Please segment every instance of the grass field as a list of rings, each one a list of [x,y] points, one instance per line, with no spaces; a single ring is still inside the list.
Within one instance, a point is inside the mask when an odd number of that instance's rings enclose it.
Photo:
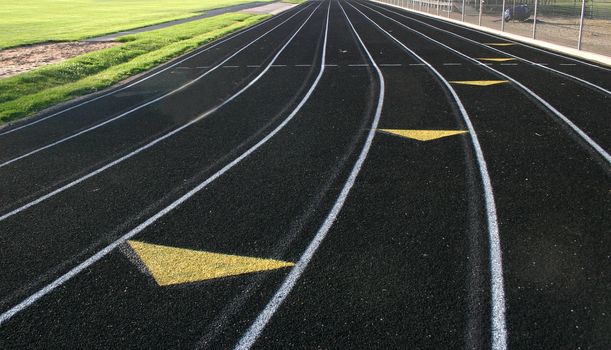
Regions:
[[[48,41],[64,41],[77,40],[140,27],[193,16],[205,10],[235,5],[255,1],[271,1],[269,0],[20,0],[2,0],[0,7],[0,49],[10,47]]]
[[[147,32],[126,36],[120,39],[124,44],[79,56],[59,63],[46,66],[8,78],[0,80],[0,124],[26,116],[63,101],[108,87],[128,77],[152,68],[177,56],[218,38],[267,18],[269,15],[254,15],[243,13],[230,13]]]

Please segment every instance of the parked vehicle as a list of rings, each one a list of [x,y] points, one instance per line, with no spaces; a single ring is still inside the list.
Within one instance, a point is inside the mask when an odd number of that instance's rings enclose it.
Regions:
[[[525,4],[521,4],[514,7],[506,9],[503,17],[505,22],[513,20],[520,21],[524,21],[528,20],[531,14],[530,8]]]

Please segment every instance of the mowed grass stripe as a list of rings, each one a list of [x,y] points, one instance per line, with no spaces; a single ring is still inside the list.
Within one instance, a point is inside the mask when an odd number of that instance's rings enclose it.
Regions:
[[[269,0],[121,0],[108,1],[92,0],[29,0],[25,1],[2,1],[0,8],[0,48],[50,41],[73,41],[161,23],[196,16],[207,10],[226,7],[256,1],[271,1]]]
[[[0,124],[27,116],[53,105],[81,95],[94,92],[110,86],[128,77],[147,70],[209,42],[270,17],[266,15],[254,15],[243,13],[230,13],[152,31],[130,35],[120,38],[122,45],[82,55],[59,63],[46,66],[8,78],[0,80]]]

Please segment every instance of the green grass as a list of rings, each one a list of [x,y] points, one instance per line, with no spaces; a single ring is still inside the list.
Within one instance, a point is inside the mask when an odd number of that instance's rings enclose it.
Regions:
[[[152,68],[177,56],[229,33],[253,24],[270,16],[267,15],[254,15],[242,13],[231,13],[152,31],[121,37],[122,45],[82,55],[59,63],[46,66],[8,78],[0,80],[0,123],[21,118],[63,101],[108,87],[128,77]]]
[[[255,0],[18,0],[1,0],[0,5],[0,49],[15,46],[50,41],[69,41],[78,40],[169,21],[194,16],[206,10],[250,2]]]
[[[283,3],[300,4],[305,2],[308,0],[282,0]]]
[[[562,16],[579,17],[581,13],[581,1],[565,0],[557,0],[548,4],[541,4],[539,12],[546,15],[557,16]],[[606,19],[611,21],[611,1],[607,0],[602,1],[600,0],[586,0],[586,18]]]

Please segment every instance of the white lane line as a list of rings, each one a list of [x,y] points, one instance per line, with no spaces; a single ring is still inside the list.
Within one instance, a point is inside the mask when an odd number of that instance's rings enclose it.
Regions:
[[[159,97],[138,106],[103,122],[66,137],[59,140],[33,150],[22,155],[11,159],[0,164],[0,168],[4,167],[15,162],[70,140],[108,124],[150,105],[177,93],[194,84],[223,65],[225,63],[256,42],[274,30],[279,27],[298,14],[311,6],[312,5],[308,5],[285,20],[235,52],[211,69],[202,74],[195,79]]]
[[[499,232],[496,207],[493,190],[485,159],[476,131],[466,110],[461,100],[456,92],[449,82],[429,63],[380,26],[374,21],[358,9],[351,4],[348,4],[370,21],[381,31],[391,38],[405,50],[425,64],[432,73],[444,84],[446,88],[451,94],[460,111],[462,117],[468,129],[472,144],[474,148],[482,182],[485,197],[485,201],[490,247],[491,288],[492,310],[492,349],[497,350],[503,350],[507,349],[507,335],[505,315],[505,299],[502,260],[502,253]],[[379,12],[370,8],[371,11]]]
[[[352,67],[366,67],[370,65],[368,64],[350,64],[347,66]]]
[[[212,45],[190,54],[187,56],[171,64],[156,72],[134,82],[125,86],[88,100],[57,112],[45,117],[35,120],[31,122],[0,133],[0,136],[6,135],[28,127],[57,116],[64,113],[90,103],[106,97],[132,87],[152,78],[184,62],[232,39],[236,38],[269,22],[270,21],[263,21],[251,27],[236,33],[217,42]]]
[[[409,66],[424,66],[424,64],[420,63],[410,63]]]
[[[558,65],[563,66],[577,66],[577,64],[573,63],[561,63]]]
[[[509,56],[530,64],[539,67],[557,74],[577,81],[589,86],[606,94],[611,95],[611,91],[589,81],[555,69],[547,66],[547,63],[536,63],[524,58],[481,43],[481,42],[471,39],[441,28],[432,25],[423,21],[402,14],[374,4],[373,6],[383,9],[405,18],[449,34],[453,36],[478,45],[489,50]],[[595,65],[591,65],[595,67],[602,68]],[[574,60],[580,62],[582,61],[576,60]],[[551,53],[544,51],[542,52]]]
[[[247,67],[252,68],[258,68],[262,66],[260,65],[247,65]]]
[[[0,325],[8,321],[17,314],[33,304],[43,297],[62,285],[107,255],[121,244],[130,239],[152,224],[178,207],[228,171],[258,149],[282,129],[291,121],[308,99],[316,87],[321,76],[320,74],[308,92],[288,117],[278,126],[262,139],[238,157],[226,165],[210,177],[166,207],[133,229],[69,271],[13,307],[0,315]],[[308,21],[320,6],[320,3],[293,35],[285,44],[276,55],[272,61],[266,68],[257,78],[262,76],[270,67],[270,66]],[[246,87],[242,91],[254,84],[254,80]],[[321,73],[325,67],[321,66]],[[232,99],[238,96],[235,94]]]
[[[510,81],[542,104],[562,121],[566,124],[584,141],[609,164],[611,164],[611,156],[599,145],[567,117],[545,100],[521,83],[506,74],[488,66],[483,66],[494,74]],[[361,5],[371,10],[409,30],[449,50],[462,57],[475,63],[482,63],[475,59],[436,40],[390,17],[382,13],[364,5]]]
[[[309,64],[296,64],[295,67],[310,67],[313,65]]]
[[[164,140],[205,118],[219,109],[239,96],[255,83],[269,70],[271,66],[305,24],[320,5],[320,3],[312,12],[305,21],[276,54],[266,68],[257,75],[249,84],[220,104],[205,112],[194,119],[178,128],[173,130],[137,149],[77,179],[53,191],[9,212],[0,216],[0,222],[27,209],[36,205],[100,173],[134,156]]]
[[[372,143],[378,124],[383,106],[385,87],[383,76],[380,69],[375,62],[338,1],[338,3],[357,38],[375,69],[380,80],[380,91],[376,111],[370,129],[363,147],[355,164],[334,205],[323,223],[295,266],[293,267],[283,283],[268,303],[265,308],[258,316],[236,345],[234,349],[239,350],[250,349],[256,341],[259,336],[288,295],[292,290],[303,273],[319,247],[325,238],[340,212],[357,177],[364,163]],[[326,44],[328,25],[328,16],[327,19],[327,28],[325,34],[325,46]]]
[[[463,64],[459,63],[443,63],[444,66],[460,66]]]
[[[276,68],[283,67],[287,67],[287,65],[272,65],[272,67]]]
[[[239,66],[235,65],[224,65],[223,68],[239,68]]]
[[[379,67],[398,67],[402,66],[402,64],[378,64]]]
[[[209,66],[198,66],[194,68],[198,69],[207,69],[211,67]]]
[[[499,65],[504,66],[516,66],[519,64],[517,63],[502,63]]]
[[[176,69],[185,69],[188,70],[193,68],[191,67],[176,67]]]

